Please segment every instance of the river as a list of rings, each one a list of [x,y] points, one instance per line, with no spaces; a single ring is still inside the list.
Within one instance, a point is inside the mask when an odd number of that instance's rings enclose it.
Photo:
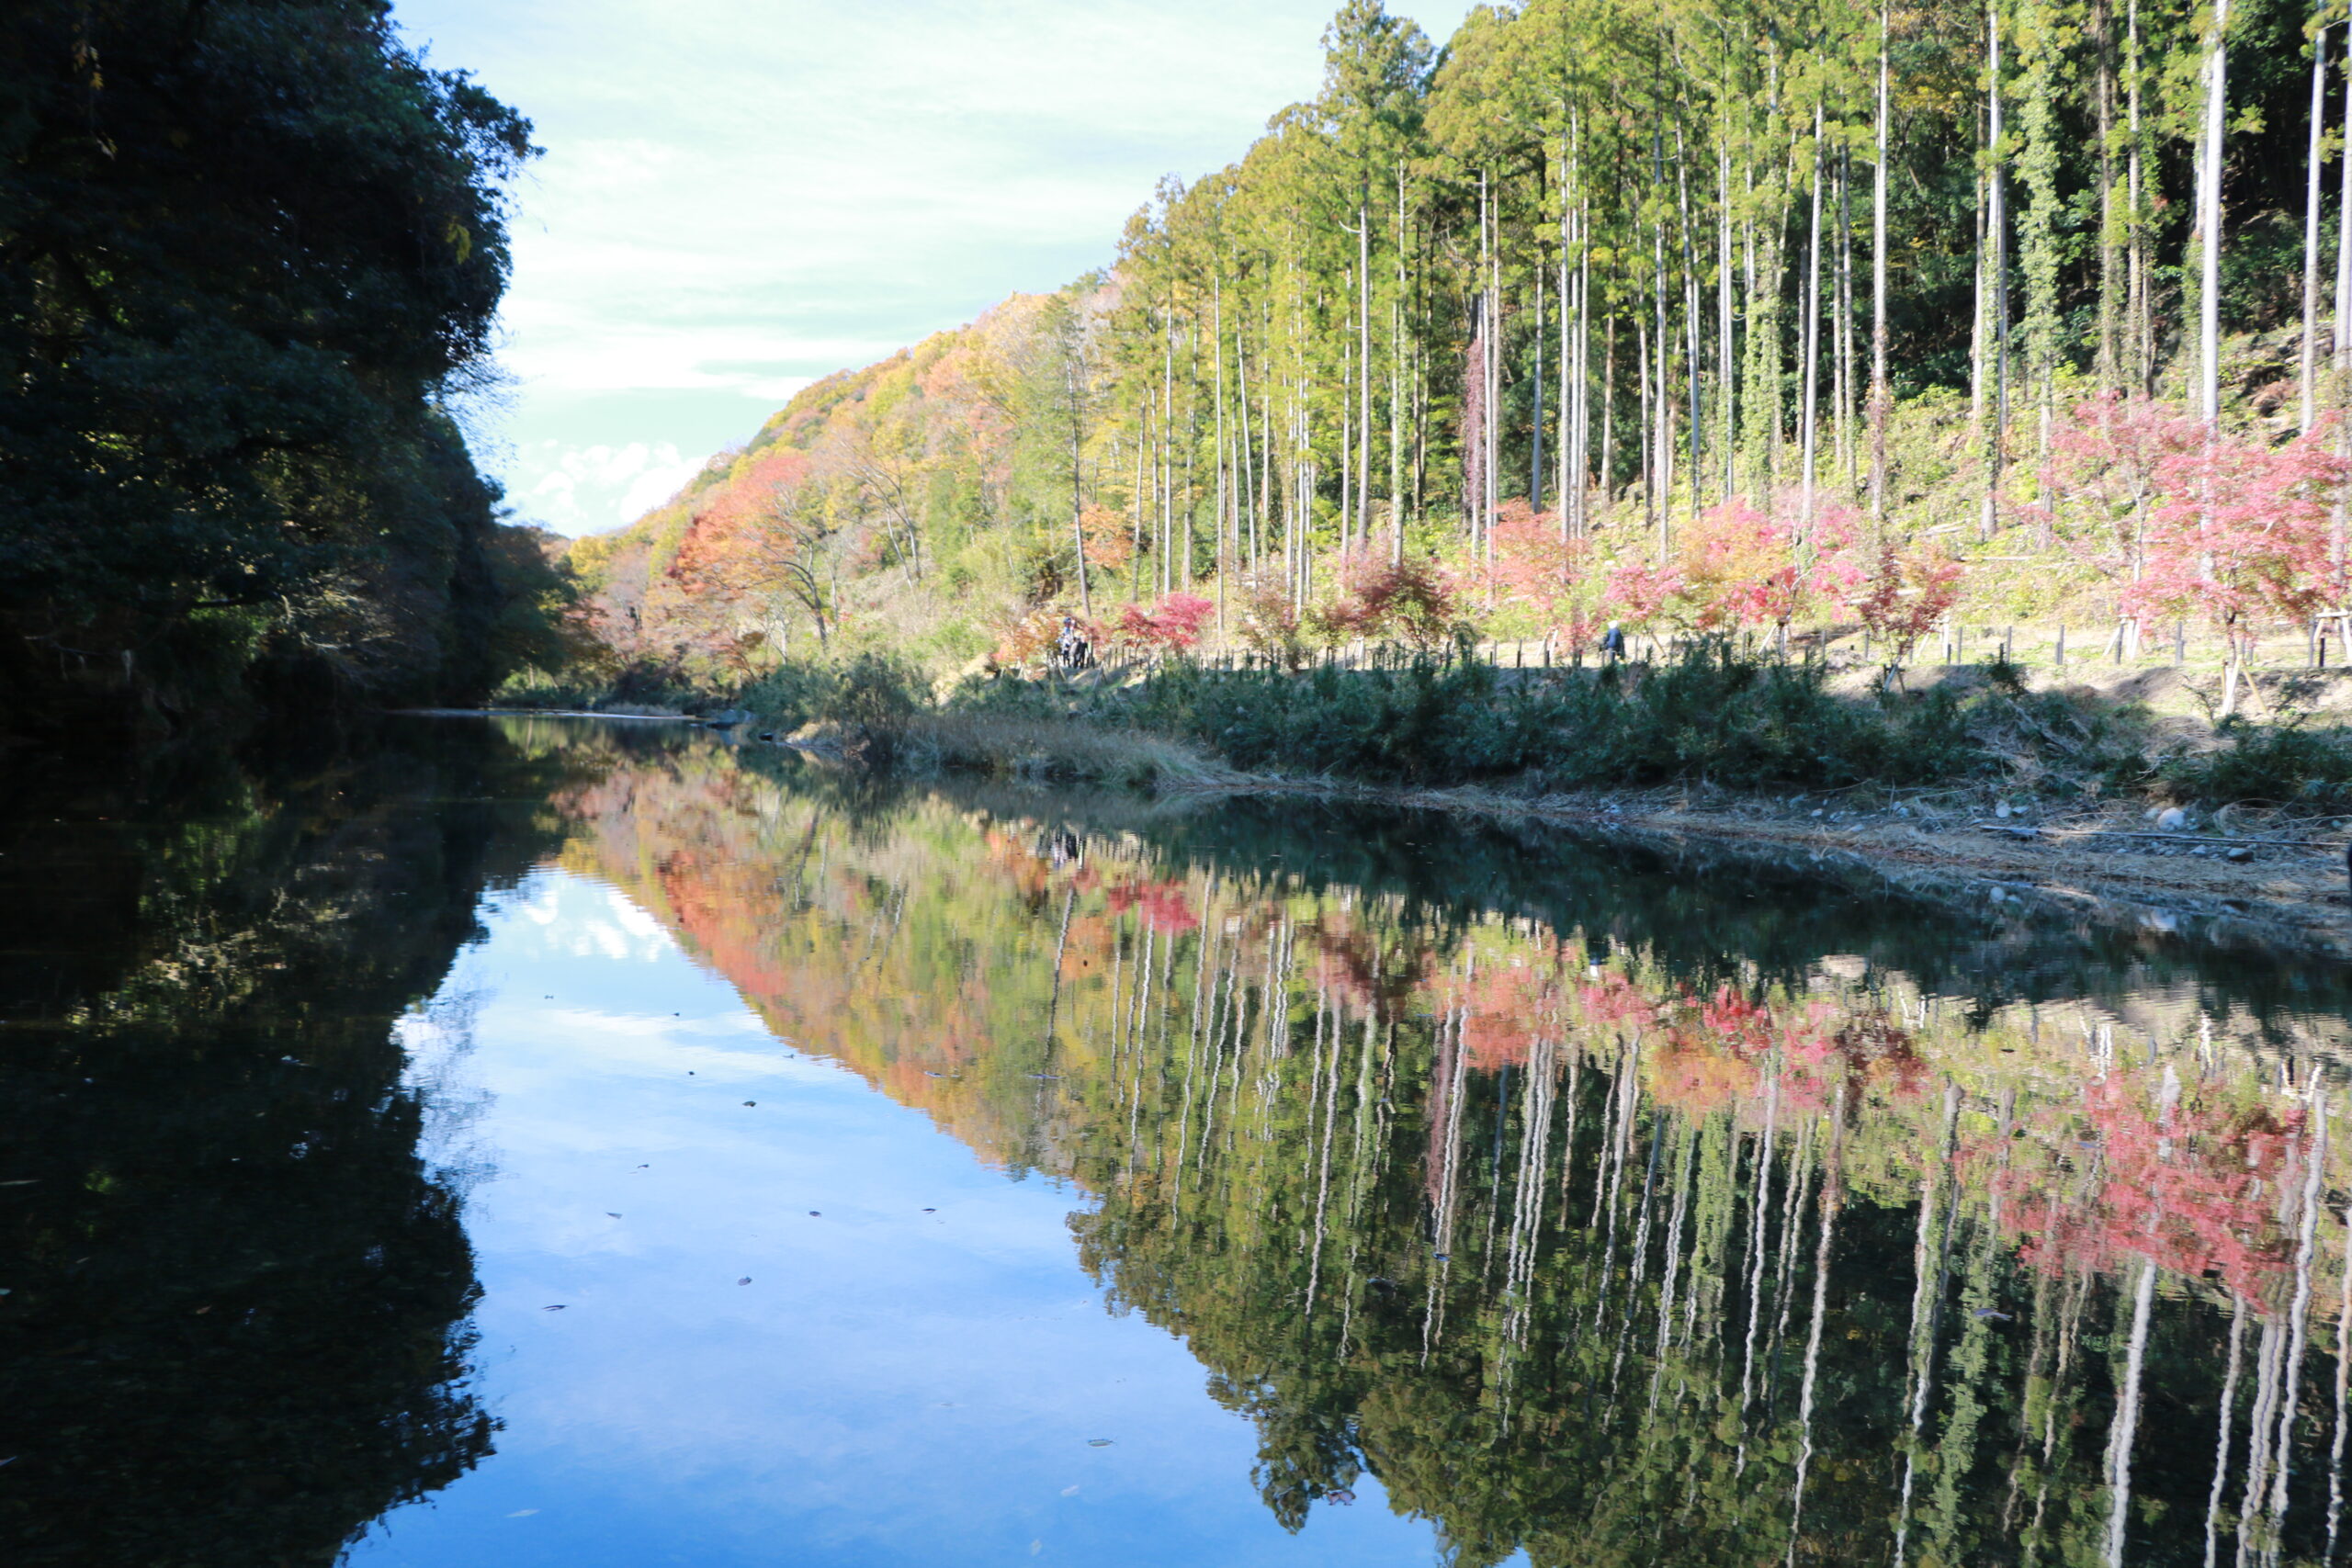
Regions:
[[[399,721],[368,742],[252,764],[11,777],[0,822],[0,1549],[19,1568],[740,1564],[2303,1563],[2346,1549],[2347,976],[2324,961],[1992,904],[1959,908],[1755,866],[1413,814],[878,780],[677,726],[504,718]]]

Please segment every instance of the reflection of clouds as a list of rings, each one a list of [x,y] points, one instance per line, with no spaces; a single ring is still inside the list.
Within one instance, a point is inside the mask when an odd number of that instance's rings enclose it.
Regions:
[[[616,888],[608,892],[607,906],[616,922],[627,931],[638,936],[654,939],[666,947],[671,944],[668,934],[659,921],[630,900]]]

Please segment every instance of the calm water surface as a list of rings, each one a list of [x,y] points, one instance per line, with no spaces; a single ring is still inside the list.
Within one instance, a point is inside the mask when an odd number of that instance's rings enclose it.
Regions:
[[[10,1563],[448,1565],[1132,1563],[2306,1563],[2352,1554],[2346,1499],[2347,978],[2330,964],[2134,931],[1924,906],[1825,883],[1409,817],[882,785],[651,726],[418,720],[359,754],[159,778],[9,780],[0,821],[0,1541]]]

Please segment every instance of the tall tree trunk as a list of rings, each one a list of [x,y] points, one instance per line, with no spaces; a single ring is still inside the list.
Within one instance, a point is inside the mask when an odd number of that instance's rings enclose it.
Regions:
[[[1835,389],[1837,467],[1841,471],[1843,494],[1850,499],[1855,490],[1858,452],[1853,437],[1855,354],[1851,178],[1851,152],[1841,143],[1838,154],[1838,183],[1836,312],[1836,368]]]
[[[1546,319],[1544,291],[1545,271],[1541,263],[1539,232],[1538,263],[1532,267],[1533,306],[1533,328],[1532,334],[1533,371],[1531,384],[1532,408],[1529,505],[1532,513],[1541,513],[1544,495],[1544,327]]]
[[[1374,448],[1371,420],[1373,373],[1370,322],[1369,252],[1370,225],[1367,207],[1361,201],[1356,213],[1359,251],[1357,273],[1358,288],[1358,473],[1356,488],[1361,544],[1368,555],[1371,539],[1372,457]]]
[[[2322,20],[2312,37],[2312,69],[2308,135],[2301,353],[2300,362],[2301,430],[2307,434],[2316,421],[2317,330],[2318,326],[2323,134],[2324,130],[2328,25]]]
[[[2098,336],[2097,384],[2101,393],[2114,393],[2121,378],[2120,343],[2123,308],[2119,204],[2116,199],[2117,171],[2115,158],[2113,42],[2109,0],[2094,0],[2091,31],[2095,62],[2094,102],[2098,154],[2099,205],[2098,209]]]
[[[1602,520],[1607,521],[1613,501],[1614,396],[1614,371],[1618,333],[1616,317],[1613,311],[1605,319],[1601,398],[1601,431],[1599,453],[1599,491]]]
[[[1826,161],[1824,155],[1824,110],[1816,104],[1814,118],[1813,163],[1803,338],[1803,404],[1800,413],[1801,446],[1801,535],[1809,535],[1814,516],[1816,479],[1822,220],[1824,201],[1823,182]]]
[[[1887,506],[1887,426],[1893,411],[1889,381],[1888,254],[1888,175],[1891,65],[1891,0],[1882,0],[1879,19],[1879,53],[1875,122],[1875,158],[1873,199],[1871,432],[1872,446],[1871,496],[1873,544],[1883,537]]]
[[[1091,621],[1091,589],[1083,523],[1083,368],[1077,361],[1078,345],[1073,344],[1069,376],[1072,526],[1082,615]]]
[[[1688,171],[1688,150],[1681,116],[1677,117],[1677,186],[1681,277],[1682,332],[1685,392],[1689,427],[1690,514],[1695,520],[1703,507],[1705,425],[1701,367],[1699,282]]]
[[[1405,168],[1401,159],[1397,166],[1397,198],[1396,241],[1396,294],[1391,311],[1389,450],[1390,461],[1389,488],[1392,567],[1402,563],[1405,512],[1403,422],[1405,415],[1404,375],[1406,354],[1405,330],[1407,301],[1407,229]]]
[[[2048,458],[2054,418],[2055,383],[2061,327],[2059,292],[2059,135],[2055,83],[2060,46],[2051,0],[2030,0],[2021,12],[2028,20],[2021,169],[2029,203],[2020,235],[2026,294],[2026,347],[2025,389],[2034,409],[2037,471]]]
[[[2154,396],[2156,369],[2152,294],[2150,227],[2143,188],[2144,155],[2143,93],[2145,73],[2137,0],[2127,0],[2127,73],[2126,238],[2129,271],[2128,298],[2128,331],[2134,389],[2143,397]]]
[[[2199,273],[2199,341],[2198,412],[2210,429],[2218,431],[2220,387],[2219,301],[2219,262],[2221,248],[2221,190],[2226,116],[2228,0],[2214,0],[2213,18],[2206,51],[2197,219]]]
[[[1988,83],[1988,152],[1985,256],[1989,286],[1987,310],[1993,343],[1985,482],[1980,532],[1988,540],[1999,528],[2007,441],[2009,317],[2007,274],[2004,107],[1998,0],[1987,0]]]
[[[2336,435],[2336,455],[2352,471],[2352,145],[2346,145],[2339,153],[2341,165],[2334,328],[2335,399],[2339,415]],[[2352,479],[2340,490],[2332,509],[2330,548],[2331,581],[2329,586],[2332,604],[2341,606],[2345,600],[2348,515],[2352,517]],[[2347,142],[2352,144],[2352,28],[2347,28],[2347,58],[2344,93],[2342,132]]]
[[[1227,517],[1235,489],[1230,482],[1232,468],[1227,446],[1224,343],[1221,300],[1221,270],[1213,275],[1213,333],[1216,436],[1216,545],[1217,585],[1217,629],[1221,639],[1227,627],[1227,582],[1232,574],[1232,557],[1227,548],[1229,531],[1237,555],[1239,532],[1238,512]]]
[[[1668,318],[1666,232],[1668,209],[1664,199],[1663,130],[1653,129],[1653,195],[1657,217],[1654,224],[1652,265],[1655,331],[1651,361],[1655,373],[1655,402],[1649,415],[1652,424],[1648,443],[1651,474],[1650,488],[1661,561],[1671,558],[1671,490],[1673,459],[1671,370],[1672,354]]]
[[[1351,554],[1354,544],[1356,522],[1353,488],[1356,472],[1354,460],[1355,412],[1352,397],[1357,384],[1354,334],[1351,332],[1354,290],[1351,288],[1347,293],[1347,312],[1341,322],[1340,397],[1339,400],[1340,430],[1338,466],[1340,495],[1340,553],[1343,560]]]
[[[1572,283],[1576,175],[1574,119],[1565,109],[1558,186],[1560,205],[1558,268],[1555,292],[1558,301],[1557,378],[1555,458],[1559,538],[1564,545],[1577,533],[1579,501],[1571,479],[1576,401],[1572,382],[1574,323],[1578,311]]]
[[[1722,495],[1728,502],[1737,491],[1737,371],[1734,311],[1733,219],[1731,205],[1729,126],[1729,92],[1724,93],[1723,137],[1717,155],[1718,211],[1716,267],[1717,271],[1717,363],[1718,438],[1722,457]]]
[[[1490,571],[1492,566],[1494,528],[1499,503],[1499,432],[1502,422],[1501,391],[1501,367],[1503,330],[1499,247],[1499,195],[1492,194],[1486,198],[1487,230],[1485,243],[1487,264],[1485,280],[1488,325],[1485,365],[1487,404],[1483,461],[1485,503],[1481,519],[1481,560]],[[1482,172],[1482,194],[1487,190],[1487,176]]]

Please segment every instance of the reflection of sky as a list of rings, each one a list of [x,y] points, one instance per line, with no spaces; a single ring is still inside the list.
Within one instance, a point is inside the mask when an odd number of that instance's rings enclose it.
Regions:
[[[1205,1396],[1204,1371],[1182,1345],[1138,1317],[1111,1317],[1077,1264],[1065,1220],[1079,1194],[990,1170],[922,1115],[770,1037],[723,982],[697,969],[640,909],[590,879],[545,872],[488,910],[489,939],[463,960],[444,994],[472,998],[470,1051],[422,1068],[480,1103],[463,1138],[494,1173],[472,1189],[467,1217],[484,1291],[475,1365],[502,1429],[492,1459],[440,1495],[380,1520],[352,1558],[370,1567],[778,1563],[1421,1563],[1434,1555],[1431,1528],[1394,1516],[1369,1478],[1352,1507],[1320,1507],[1299,1537],[1285,1536],[1250,1486],[1254,1430]],[[425,1057],[451,1047],[421,1021],[411,1036]]]

